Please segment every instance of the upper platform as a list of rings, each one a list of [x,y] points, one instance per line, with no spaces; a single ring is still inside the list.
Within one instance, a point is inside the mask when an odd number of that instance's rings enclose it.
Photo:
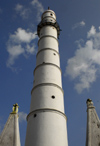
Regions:
[[[41,22],[38,24],[37,29],[37,33],[40,38],[40,31],[42,27],[49,25],[55,27],[57,30],[57,35],[59,38],[60,32],[60,27],[58,23],[56,21],[56,17],[55,12],[51,10],[48,8],[48,10],[47,10],[42,14],[41,18]]]

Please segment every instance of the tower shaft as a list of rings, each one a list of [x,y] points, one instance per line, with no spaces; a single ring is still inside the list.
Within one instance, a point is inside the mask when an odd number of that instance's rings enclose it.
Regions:
[[[27,117],[27,126],[26,141],[25,146],[68,146],[67,137],[66,116],[64,113],[64,102],[62,86],[60,63],[58,44],[58,38],[60,30],[60,28],[57,22],[56,21],[56,16],[53,10],[46,10],[42,15],[41,21],[38,26],[37,29],[37,33],[39,37],[38,46],[38,50],[36,58],[36,67],[34,70],[34,81],[33,88],[31,92],[32,98],[31,96],[31,101],[30,112]]]

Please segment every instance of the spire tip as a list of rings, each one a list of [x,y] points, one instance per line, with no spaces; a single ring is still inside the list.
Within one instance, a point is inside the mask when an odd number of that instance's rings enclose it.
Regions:
[[[19,107],[17,103],[15,104],[14,104],[12,109],[12,113],[18,113],[18,107]]]

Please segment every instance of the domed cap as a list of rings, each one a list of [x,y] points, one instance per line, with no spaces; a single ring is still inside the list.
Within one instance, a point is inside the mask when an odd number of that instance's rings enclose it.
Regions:
[[[47,17],[51,17],[56,20],[56,16],[54,11],[52,9],[51,11],[49,7],[48,6],[48,10],[44,11],[44,13],[42,15],[41,20],[42,20]]]

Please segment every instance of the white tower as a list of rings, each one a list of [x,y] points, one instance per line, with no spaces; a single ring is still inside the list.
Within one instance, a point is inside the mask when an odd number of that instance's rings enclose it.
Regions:
[[[65,114],[64,113],[64,103],[62,85],[61,73],[59,57],[58,43],[58,39],[60,31],[60,27],[56,21],[56,16],[54,12],[48,8],[42,15],[41,21],[38,26],[37,29],[37,33],[39,37],[38,46],[38,50],[36,58],[36,67],[34,71],[34,83],[33,88],[31,92],[32,96],[31,99],[31,103],[30,112],[27,117],[27,122],[28,120],[27,126],[26,141],[25,146],[68,146],[67,135],[67,130],[66,121],[67,119]]]

